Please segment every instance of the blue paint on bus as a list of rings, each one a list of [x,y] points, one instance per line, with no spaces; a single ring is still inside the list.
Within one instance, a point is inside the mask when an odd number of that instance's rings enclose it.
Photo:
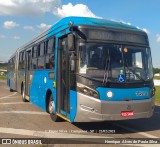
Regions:
[[[120,22],[113,21],[101,19],[94,18],[84,17],[67,17],[65,18],[64,18],[60,21],[52,26],[50,30],[50,32],[51,32],[53,33],[49,35],[49,36],[57,33],[62,30],[67,29],[69,27],[69,23],[72,22],[73,22],[73,25],[76,26],[80,25],[82,26],[86,25],[97,26],[101,26],[111,28],[124,29],[128,29],[142,32],[143,31],[134,26],[125,24]]]
[[[149,99],[151,97],[150,94],[150,89],[149,87],[137,88],[129,88],[125,89],[119,88],[104,88],[98,87],[100,88],[97,88],[98,93],[99,91],[100,98],[101,100],[110,101],[122,101],[126,99],[136,100]],[[107,95],[107,92],[112,92],[112,97],[109,98]]]
[[[30,89],[30,102],[38,106],[45,111],[46,111],[46,93],[48,89],[52,90],[52,93],[54,97],[55,95],[55,89],[53,89],[53,80],[52,80],[48,78],[49,76],[49,72],[50,72],[52,71],[42,70],[35,70],[34,73]],[[46,84],[45,81],[45,77],[46,79]]]
[[[73,122],[74,122],[75,116],[76,116],[77,108],[77,92],[72,90],[70,90],[70,108],[71,106],[70,113],[70,121]]]

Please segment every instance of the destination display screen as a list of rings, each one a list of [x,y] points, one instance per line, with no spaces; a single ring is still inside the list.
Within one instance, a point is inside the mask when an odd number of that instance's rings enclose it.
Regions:
[[[133,32],[134,31],[128,32],[130,31],[126,32],[123,32],[111,30],[101,30],[89,29],[85,29],[85,31],[84,32],[88,39],[99,40],[106,40],[111,41],[126,42],[134,43],[143,44],[147,44],[148,46],[148,39],[146,35],[142,33],[143,34],[139,33],[138,34]]]

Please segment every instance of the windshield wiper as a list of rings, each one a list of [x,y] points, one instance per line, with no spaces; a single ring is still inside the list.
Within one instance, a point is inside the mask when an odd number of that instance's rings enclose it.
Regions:
[[[110,63],[109,50],[108,51],[108,57],[106,58],[105,71],[104,75],[103,84],[107,84],[109,82],[108,79],[109,75]]]
[[[89,80],[93,80],[98,82],[102,82],[102,81],[95,78],[88,77],[80,74],[76,74],[78,75]]]

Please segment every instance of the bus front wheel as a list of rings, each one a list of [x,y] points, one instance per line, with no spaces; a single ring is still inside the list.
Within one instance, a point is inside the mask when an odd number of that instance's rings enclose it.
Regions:
[[[52,94],[51,94],[49,99],[48,110],[49,113],[51,118],[54,122],[56,122],[60,121],[60,119],[54,112],[54,106],[55,106]]]

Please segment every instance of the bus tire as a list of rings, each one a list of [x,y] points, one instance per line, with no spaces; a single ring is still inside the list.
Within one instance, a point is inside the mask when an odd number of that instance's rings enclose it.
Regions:
[[[60,121],[60,117],[57,116],[54,112],[54,102],[52,94],[51,94],[49,98],[48,109],[48,111],[52,120],[55,122],[59,122]]]
[[[23,85],[22,90],[22,100],[23,102],[27,102],[27,100],[25,98],[25,89]]]

